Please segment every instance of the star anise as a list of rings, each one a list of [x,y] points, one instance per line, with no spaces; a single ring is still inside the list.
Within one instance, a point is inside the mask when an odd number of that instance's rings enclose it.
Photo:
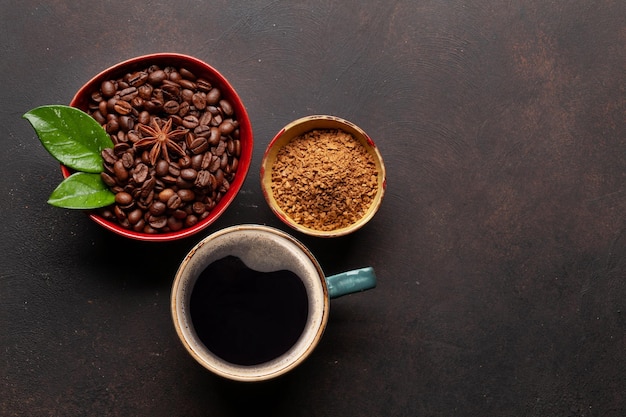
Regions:
[[[170,151],[179,156],[184,156],[186,151],[176,142],[187,133],[188,129],[179,129],[171,130],[172,124],[172,118],[168,119],[161,127],[155,117],[152,121],[150,126],[142,124],[139,125],[139,130],[144,134],[150,136],[145,136],[134,144],[135,147],[140,149],[145,147],[152,146],[149,152],[149,161],[154,166],[160,155],[167,161],[170,161],[169,153]]]

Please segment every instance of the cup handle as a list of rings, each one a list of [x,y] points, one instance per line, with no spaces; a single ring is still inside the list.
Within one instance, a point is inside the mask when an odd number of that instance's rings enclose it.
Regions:
[[[372,267],[366,267],[360,269],[349,271],[326,277],[326,281],[330,299],[337,298],[349,294],[375,288],[376,284],[376,277]]]

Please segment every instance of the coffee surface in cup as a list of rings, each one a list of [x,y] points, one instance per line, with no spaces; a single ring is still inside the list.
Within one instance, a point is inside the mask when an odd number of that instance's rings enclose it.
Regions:
[[[206,347],[216,355],[229,362],[240,365],[255,365],[272,360],[288,351],[296,342],[304,330],[308,315],[308,300],[305,286],[297,274],[287,270],[260,272],[247,267],[237,256],[227,256],[211,263],[199,276],[191,293],[190,306],[191,320],[199,338]]]

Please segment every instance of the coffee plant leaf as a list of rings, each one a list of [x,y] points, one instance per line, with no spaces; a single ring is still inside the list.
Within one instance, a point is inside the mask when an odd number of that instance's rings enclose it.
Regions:
[[[103,160],[101,154],[103,149],[113,147],[111,139],[108,134],[96,120],[81,110],[66,105],[47,105],[32,109],[22,116],[31,123],[45,149],[62,164],[76,171],[98,173],[103,171]]]
[[[107,206],[115,203],[115,195],[102,180],[100,174],[94,173],[76,172],[60,183],[50,196],[48,203],[57,207],[72,209],[93,209]]]

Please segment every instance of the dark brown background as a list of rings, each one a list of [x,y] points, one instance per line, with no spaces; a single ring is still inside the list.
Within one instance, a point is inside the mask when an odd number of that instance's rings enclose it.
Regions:
[[[252,407],[255,414],[281,416],[589,416],[620,417],[626,415],[626,3],[622,0],[536,0],[268,1],[35,1],[2,1],[0,32],[1,138],[0,199],[0,416],[235,416]],[[351,237],[324,241],[297,235],[315,252],[327,274],[371,264],[380,278],[377,290],[335,300],[325,338],[310,359],[293,373],[273,382],[255,385],[232,384],[213,376],[192,361],[178,341],[169,316],[169,292],[175,268],[188,250],[204,235],[234,223],[263,223],[286,229],[270,212],[261,195],[258,173],[262,152],[275,133],[294,118],[317,113],[341,116],[362,126],[378,144],[388,167],[388,194],[373,222]],[[94,225],[83,213],[49,207],[45,200],[61,178],[57,163],[45,152],[21,114],[40,104],[68,103],[81,84],[106,67],[133,56],[164,51],[187,53],[211,63],[232,82],[249,110],[255,135],[255,156],[246,184],[226,214],[203,234],[177,243],[147,244],[124,240]]]

